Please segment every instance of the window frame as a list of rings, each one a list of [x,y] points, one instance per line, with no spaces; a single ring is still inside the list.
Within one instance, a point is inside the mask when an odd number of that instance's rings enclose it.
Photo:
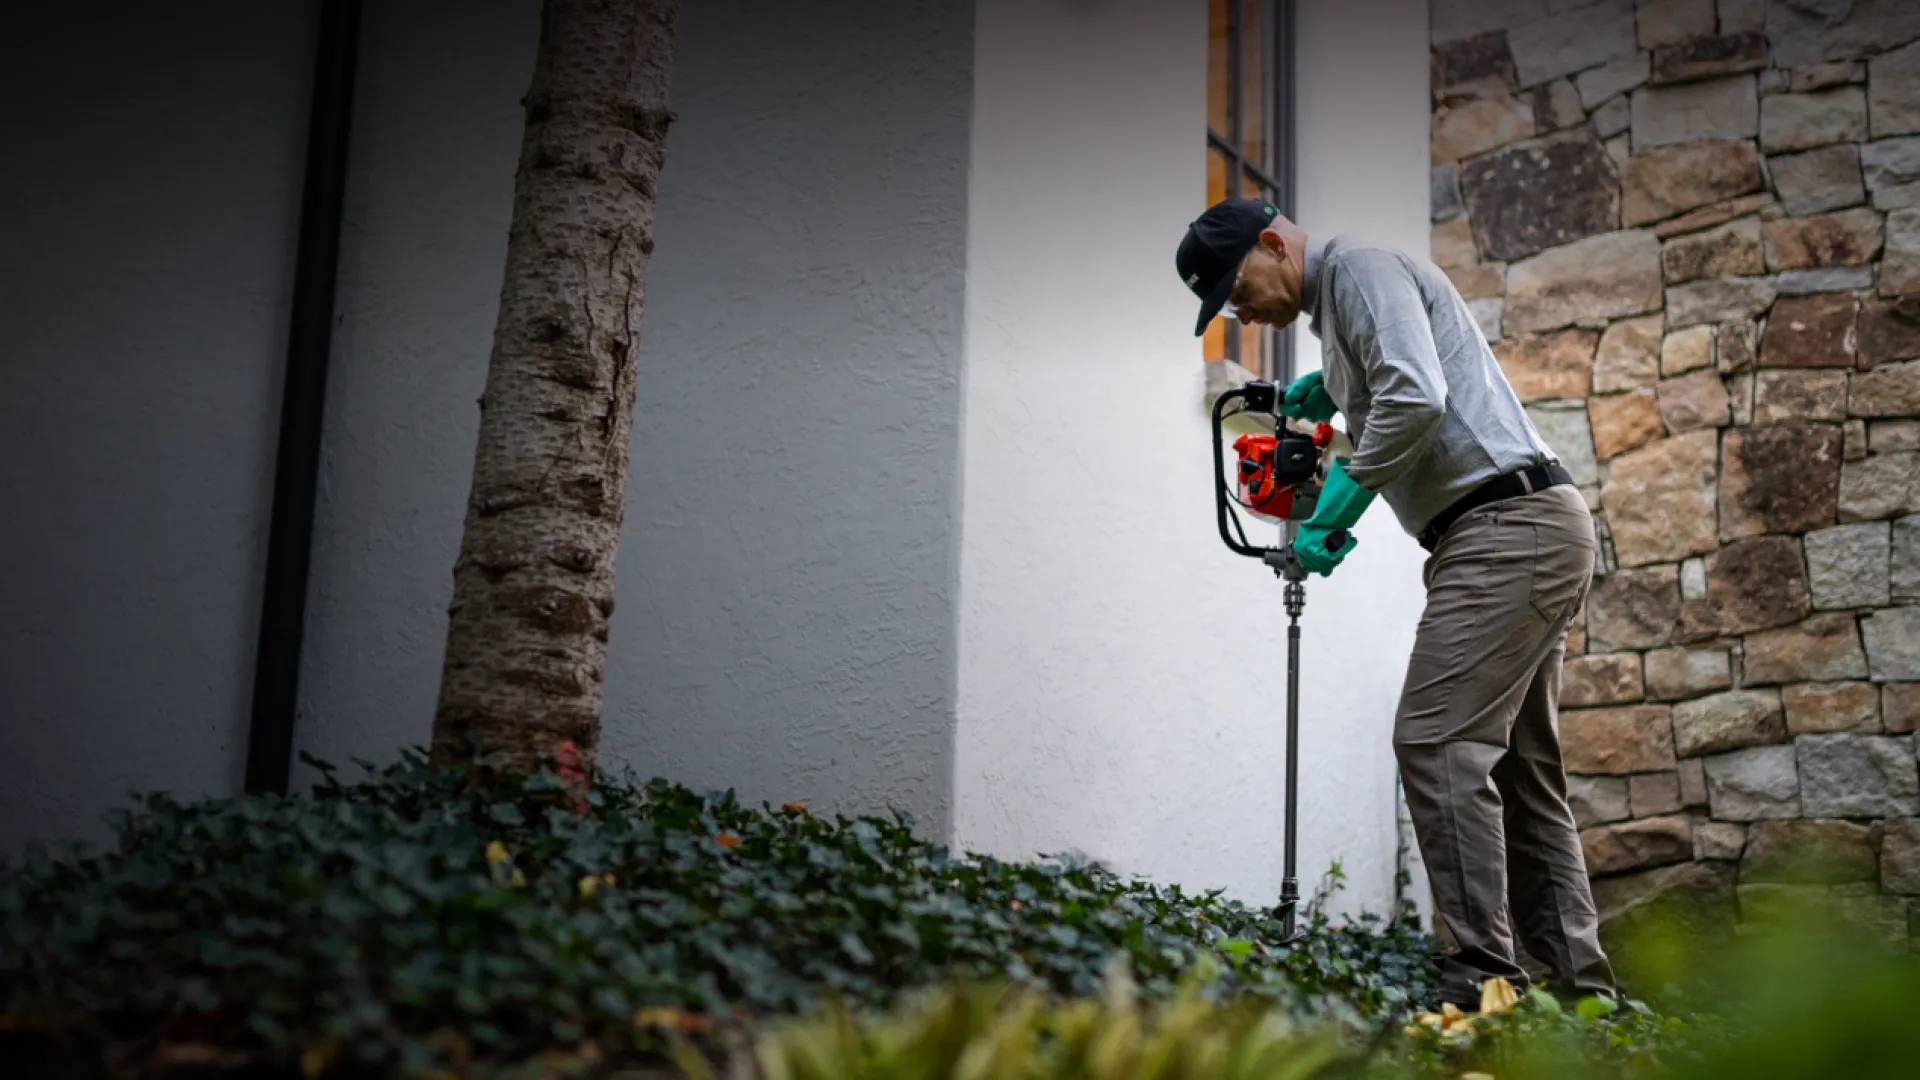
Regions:
[[[1227,0],[1226,61],[1226,132],[1218,131],[1208,116],[1206,154],[1224,156],[1228,171],[1225,197],[1266,197],[1282,214],[1294,219],[1296,187],[1294,54],[1295,30],[1295,0]],[[1247,6],[1254,6],[1273,29],[1260,44],[1260,61],[1272,74],[1272,99],[1258,103],[1267,116],[1254,115],[1255,122],[1266,120],[1262,162],[1249,159],[1244,149],[1250,129],[1243,77],[1246,52],[1244,17]],[[1262,378],[1277,382],[1291,381],[1294,366],[1293,329],[1261,329],[1264,357],[1253,357],[1250,365],[1242,355],[1242,335],[1236,322],[1223,336],[1224,362],[1234,363]]]

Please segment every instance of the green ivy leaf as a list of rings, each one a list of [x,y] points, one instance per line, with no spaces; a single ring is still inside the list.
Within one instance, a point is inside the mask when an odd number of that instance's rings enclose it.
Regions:
[[[1581,1018],[1591,1021],[1597,1020],[1611,1015],[1618,1011],[1619,1005],[1615,999],[1593,995],[1582,998],[1576,1005],[1576,1012]]]

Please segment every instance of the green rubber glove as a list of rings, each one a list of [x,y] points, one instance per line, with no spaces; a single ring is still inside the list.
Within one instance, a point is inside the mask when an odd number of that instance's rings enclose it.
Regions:
[[[1331,419],[1338,411],[1332,400],[1324,388],[1321,371],[1314,371],[1295,379],[1285,390],[1282,402],[1276,407],[1279,414],[1317,423]]]
[[[1330,466],[1313,514],[1297,528],[1293,544],[1299,563],[1309,571],[1326,577],[1357,545],[1357,540],[1350,531],[1374,500],[1375,494],[1360,486],[1345,472],[1345,460],[1335,460]],[[1328,550],[1329,536],[1336,531],[1345,531],[1344,543],[1335,550]]]

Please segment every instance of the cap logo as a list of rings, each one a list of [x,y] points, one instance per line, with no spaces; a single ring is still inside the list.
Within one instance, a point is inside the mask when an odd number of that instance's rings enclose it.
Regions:
[[[1190,288],[1194,287],[1198,284],[1199,278],[1199,274],[1195,273],[1188,276],[1185,283]]]

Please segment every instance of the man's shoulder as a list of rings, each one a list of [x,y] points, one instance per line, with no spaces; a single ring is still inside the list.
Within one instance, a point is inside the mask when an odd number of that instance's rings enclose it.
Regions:
[[[1394,282],[1418,281],[1422,273],[1421,261],[1401,249],[1352,234],[1340,234],[1331,238],[1323,250],[1323,272],[1330,281],[1335,292]]]
[[[1342,233],[1329,238],[1325,246],[1323,256],[1330,266],[1378,265],[1395,264],[1407,267],[1415,261],[1402,249],[1375,240],[1362,234]]]

